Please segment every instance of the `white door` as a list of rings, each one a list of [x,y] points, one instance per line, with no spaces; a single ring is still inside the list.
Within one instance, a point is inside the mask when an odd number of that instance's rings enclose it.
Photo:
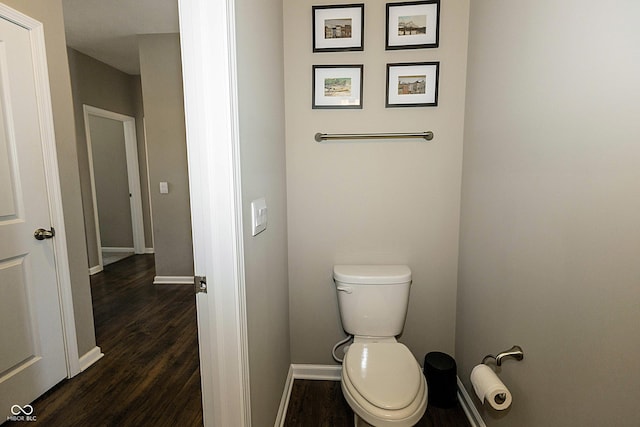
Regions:
[[[43,238],[50,229],[51,220],[47,194],[33,63],[29,30],[0,17],[0,423],[6,420],[6,416],[25,415],[12,405],[25,406],[68,375],[67,374],[59,292],[52,239],[35,240],[33,231],[43,228]]]
[[[244,253],[242,245],[242,213],[239,158],[240,144],[237,128],[238,112],[235,84],[237,77],[236,70],[234,1],[179,0],[186,126],[195,275],[207,277],[207,293],[197,293],[198,330],[203,398],[203,414],[205,427],[251,426],[251,412],[244,276]]]

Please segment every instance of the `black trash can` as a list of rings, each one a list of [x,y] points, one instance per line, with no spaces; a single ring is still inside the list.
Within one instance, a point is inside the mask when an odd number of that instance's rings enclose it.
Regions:
[[[424,369],[428,387],[428,404],[437,407],[444,408],[448,408],[456,406],[457,400],[457,370],[455,360],[450,356],[441,352],[430,352],[425,356]]]

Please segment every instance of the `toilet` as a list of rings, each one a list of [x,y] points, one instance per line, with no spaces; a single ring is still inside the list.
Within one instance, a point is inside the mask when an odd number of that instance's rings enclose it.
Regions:
[[[346,351],[342,366],[341,385],[344,397],[354,412],[357,426],[370,425],[377,427],[392,426],[396,427],[413,426],[421,419],[426,409],[428,392],[426,381],[420,366],[409,349],[395,338],[403,329],[408,305],[411,282],[411,270],[406,265],[335,265],[333,271],[343,329],[349,334],[354,336],[353,342]]]

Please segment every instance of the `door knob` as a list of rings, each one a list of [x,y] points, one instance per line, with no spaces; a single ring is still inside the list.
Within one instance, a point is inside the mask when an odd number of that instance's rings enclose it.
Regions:
[[[49,239],[55,236],[55,230],[52,226],[50,231],[42,228],[36,229],[34,232],[34,238],[38,240],[40,240]]]

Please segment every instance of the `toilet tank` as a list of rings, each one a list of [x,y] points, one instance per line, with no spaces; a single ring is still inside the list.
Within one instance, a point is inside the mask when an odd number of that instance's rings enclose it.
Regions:
[[[333,275],[337,290],[338,302],[343,328],[349,334],[360,336],[383,337],[395,337],[402,332],[407,312],[411,279],[411,271],[407,265],[335,265]]]

